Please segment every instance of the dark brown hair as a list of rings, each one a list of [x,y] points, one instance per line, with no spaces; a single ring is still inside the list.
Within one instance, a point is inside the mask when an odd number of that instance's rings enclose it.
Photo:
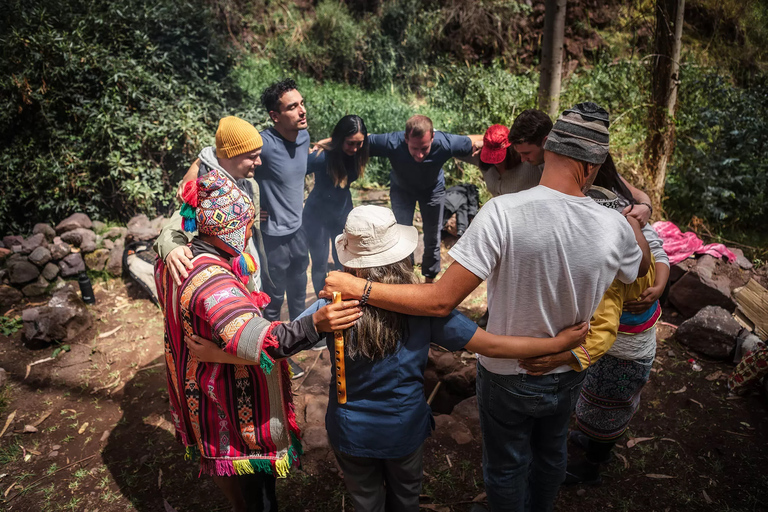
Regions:
[[[510,129],[508,139],[511,144],[518,144],[527,143],[539,146],[543,144],[544,139],[552,129],[553,123],[548,114],[542,111],[534,109],[527,109],[522,112],[514,121]]]
[[[362,134],[364,138],[362,146],[354,156],[354,165],[356,166],[358,178],[362,180],[369,157],[369,150],[368,133],[363,119],[356,115],[346,115],[336,125],[332,133],[330,143],[323,145],[323,149],[328,152],[327,159],[327,171],[335,186],[343,188],[347,185],[348,173],[343,161],[346,155],[343,150],[345,139],[358,133]]]

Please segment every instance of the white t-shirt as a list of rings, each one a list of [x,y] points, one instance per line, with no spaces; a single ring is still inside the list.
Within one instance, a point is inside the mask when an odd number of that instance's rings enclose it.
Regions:
[[[642,254],[628,221],[619,213],[599,205],[590,198],[570,196],[540,185],[529,190],[493,198],[483,206],[465,233],[448,253],[459,263],[480,278],[488,281],[488,297],[489,317],[487,330],[493,334],[550,337],[566,327],[590,319],[605,292],[616,277],[628,285],[636,279]],[[485,368],[494,373],[506,375],[524,373],[516,359],[496,359],[478,355],[478,359]],[[549,373],[560,373],[572,369],[565,364]]]

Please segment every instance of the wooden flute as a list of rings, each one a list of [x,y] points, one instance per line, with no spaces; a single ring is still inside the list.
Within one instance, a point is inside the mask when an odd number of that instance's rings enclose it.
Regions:
[[[337,394],[337,400],[339,404],[345,404],[347,400],[344,352],[344,332],[340,330],[334,332],[335,369],[335,373]],[[333,292],[333,296],[332,303],[338,303],[342,301],[341,294],[337,292]]]

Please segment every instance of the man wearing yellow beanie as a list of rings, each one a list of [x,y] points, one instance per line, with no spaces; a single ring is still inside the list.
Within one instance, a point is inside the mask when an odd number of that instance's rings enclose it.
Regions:
[[[256,128],[245,120],[232,116],[220,119],[215,138],[215,146],[209,146],[203,149],[198,156],[199,167],[197,176],[205,175],[213,169],[219,170],[233,181],[251,198],[257,212],[259,208],[259,192],[257,183],[253,179],[255,168],[260,165],[263,142],[260,134]],[[178,210],[163,228],[154,246],[155,250],[168,266],[178,286],[181,282],[182,277],[186,277],[186,271],[192,268],[192,253],[187,245],[195,233],[183,232],[183,217]],[[262,236],[257,223],[252,228],[252,238],[248,245],[248,250],[259,267],[266,266],[266,257],[263,250]],[[255,273],[248,284],[249,291],[261,290],[261,274]],[[268,274],[262,274],[268,280]]]

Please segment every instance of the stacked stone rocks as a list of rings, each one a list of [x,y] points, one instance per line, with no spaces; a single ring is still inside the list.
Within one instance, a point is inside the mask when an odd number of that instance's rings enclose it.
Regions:
[[[150,221],[145,214],[132,218],[127,227],[112,227],[107,229],[104,223],[91,220],[86,214],[76,213],[63,220],[54,227],[41,223],[35,225],[30,236],[10,235],[3,237],[0,243],[0,306],[10,306],[26,298],[38,297],[50,293],[53,288],[60,288],[63,280],[75,278],[86,270],[105,271],[114,276],[122,275],[122,262],[126,239],[149,240],[157,236],[165,219],[160,217]]]

